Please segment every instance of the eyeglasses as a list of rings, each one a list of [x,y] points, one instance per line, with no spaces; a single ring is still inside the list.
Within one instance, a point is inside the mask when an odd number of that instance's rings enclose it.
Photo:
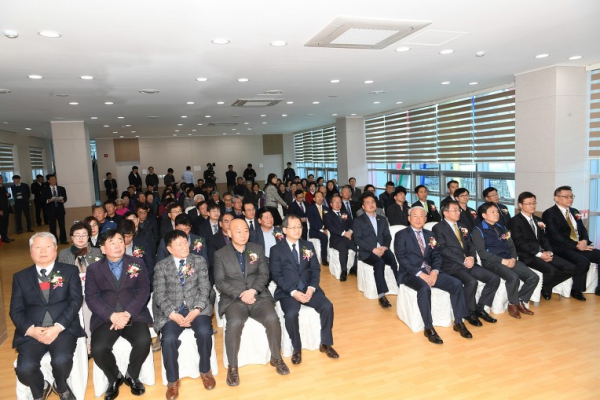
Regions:
[[[523,206],[528,206],[537,205],[537,202],[533,202],[529,203],[522,203]]]
[[[576,196],[574,195],[560,195],[556,197],[560,197],[570,199],[575,199]]]
[[[463,197],[467,198],[471,196],[468,194],[462,194],[457,197]]]
[[[84,239],[88,238],[88,235],[86,234],[84,235],[73,235],[72,237],[76,239]]]

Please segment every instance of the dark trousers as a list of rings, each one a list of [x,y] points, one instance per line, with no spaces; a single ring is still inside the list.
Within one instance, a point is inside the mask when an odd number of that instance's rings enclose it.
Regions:
[[[29,203],[27,202],[15,201],[14,205],[14,209],[16,225],[17,232],[20,233],[23,231],[21,216],[22,212],[24,214],[26,222],[27,230],[31,230],[31,220],[29,207]]]
[[[130,325],[121,330],[110,330],[111,322],[99,326],[92,332],[91,345],[91,354],[95,362],[104,373],[108,379],[109,383],[115,382],[119,375],[119,371],[113,351],[114,344],[120,336],[130,342],[132,349],[130,354],[127,372],[131,378],[138,379],[142,365],[150,352],[151,338],[147,323],[134,322]]]
[[[45,211],[48,213],[48,218],[49,232],[53,234],[60,242],[66,242],[67,238],[65,224],[65,214],[63,213],[49,212],[47,211],[49,207],[53,207],[55,206],[51,203],[46,206],[47,207]],[[56,233],[57,227],[57,223],[58,223],[60,234],[58,237]]]
[[[282,224],[282,219],[277,207],[266,207],[271,213],[273,217],[274,222],[274,226],[281,226]]]
[[[573,277],[573,283],[572,290],[576,292],[584,292],[586,288],[586,281],[587,273],[589,269],[590,263],[600,264],[600,250],[596,249],[589,251],[572,250],[564,248],[555,249],[554,253],[565,259],[575,265],[575,274]]]
[[[44,220],[44,224],[48,224],[48,218],[45,210],[44,209],[44,203],[34,202],[35,206],[35,216],[37,225],[40,226],[42,225],[42,220],[41,215],[43,211]]]
[[[471,269],[463,268],[457,272],[449,273],[448,274],[456,278],[462,282],[466,306],[470,313],[473,313],[477,310],[483,310],[485,306],[491,306],[496,292],[500,284],[500,277],[494,273],[476,264]],[[479,300],[476,305],[475,297],[478,285],[478,281],[482,281],[485,285],[483,289]]]
[[[330,241],[329,244],[331,248],[336,249],[339,253],[339,257],[341,268],[343,272],[347,272],[348,255],[349,249],[357,252],[357,248],[355,243],[351,240],[343,236]],[[353,267],[356,267],[358,259],[358,255],[356,255]]]
[[[238,367],[238,354],[240,346],[242,330],[247,319],[251,317],[260,323],[265,327],[271,353],[271,356],[276,359],[281,359],[281,327],[279,319],[275,311],[273,302],[266,298],[259,297],[254,304],[250,305],[245,304],[240,300],[236,300],[227,307],[224,313],[226,317],[226,334],[225,345],[229,366]]]
[[[539,281],[539,276],[529,269],[525,264],[520,261],[516,261],[516,265],[512,268],[510,268],[501,263],[486,263],[485,268],[487,268],[506,281],[505,285],[509,302],[514,305],[519,305],[520,300],[527,303],[530,299]],[[524,283],[519,291],[519,289],[520,280]]]
[[[206,373],[210,371],[210,359],[212,348],[212,335],[213,333],[211,319],[208,315],[199,315],[193,321],[190,328],[181,327],[172,321],[168,321],[161,329],[161,341],[163,360],[163,364],[165,368],[168,382],[176,382],[179,378],[179,370],[178,359],[179,353],[178,349],[181,344],[179,337],[185,329],[192,329],[196,338],[196,342],[200,358],[199,369],[201,373]],[[189,313],[186,309],[182,314],[185,317]]]
[[[299,329],[299,312],[302,305],[314,308],[320,314],[321,330],[321,344],[328,345],[333,345],[332,329],[334,316],[333,306],[322,291],[317,290],[312,296],[308,303],[301,303],[292,297],[285,297],[280,299],[280,304],[284,313],[285,324],[287,332],[291,339],[294,350],[302,350],[301,339]]]
[[[462,318],[467,317],[469,313],[466,307],[462,288],[462,283],[457,279],[442,272],[440,272],[434,287],[445,291],[449,293],[454,316],[456,323],[462,322]],[[433,323],[431,313],[431,289],[427,283],[417,275],[405,275],[403,283],[417,292],[417,301],[420,312],[423,319],[425,329],[429,329],[433,328]]]
[[[77,337],[69,333],[61,332],[54,341],[50,345],[46,345],[34,340],[27,341],[17,347],[18,356],[17,361],[16,374],[19,381],[30,388],[34,399],[42,397],[44,386],[44,378],[41,368],[41,358],[48,352],[50,352],[52,372],[54,377],[57,390],[60,393],[64,393],[67,389],[67,379],[72,371],[74,353],[76,348],[77,341]]]
[[[570,262],[556,255],[554,255],[551,262],[547,262],[537,257],[531,259],[527,264],[529,267],[542,273],[543,275],[542,291],[546,293],[551,293],[553,288],[553,287],[574,276],[576,271],[576,266]]]
[[[8,210],[5,210],[2,216],[0,216],[0,238],[4,241],[9,238],[8,237],[8,233],[7,235],[9,220],[9,214]]]
[[[386,294],[389,290],[385,278],[385,266],[390,265],[397,282],[399,281],[398,270],[398,265],[395,257],[391,250],[387,249],[381,258],[380,257],[371,252],[369,256],[362,261],[372,266],[377,290],[378,294]]]
[[[311,230],[310,234],[310,238],[313,238],[318,239],[321,245],[321,259],[323,263],[328,261],[327,260],[328,240],[328,239],[327,235],[319,231],[315,231]]]

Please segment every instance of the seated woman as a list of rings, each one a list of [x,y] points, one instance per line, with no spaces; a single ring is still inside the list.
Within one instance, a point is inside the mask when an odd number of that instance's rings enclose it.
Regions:
[[[98,219],[93,216],[87,216],[83,221],[83,223],[88,224],[91,229],[89,240],[91,247],[97,248],[98,249],[100,248],[99,241],[99,235],[100,231],[99,224],[100,226]]]

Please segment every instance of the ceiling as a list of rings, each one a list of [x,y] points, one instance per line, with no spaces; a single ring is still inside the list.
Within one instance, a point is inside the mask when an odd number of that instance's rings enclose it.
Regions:
[[[221,1],[107,0],[64,0],[56,2],[23,0],[3,2],[0,14],[0,32],[11,28],[20,34],[15,40],[0,35],[0,88],[12,91],[0,96],[0,129],[30,136],[51,137],[50,121],[85,121],[93,138],[289,133],[334,123],[336,118],[353,115],[365,116],[512,83],[516,74],[553,65],[586,66],[600,62],[600,2],[591,0],[411,1],[318,0],[291,1],[271,0]],[[309,40],[338,16],[379,19],[432,21],[426,28],[381,50],[304,47]],[[282,90],[282,102],[272,107],[242,108],[230,106],[238,98],[252,98],[269,90]],[[431,31],[465,33],[443,45],[407,44],[420,34]],[[59,31],[61,38],[47,38],[37,35],[40,30]],[[209,122],[238,124],[230,127],[207,127]],[[214,38],[229,38],[229,45],[212,44]],[[277,39],[287,42],[287,46],[275,47],[269,44]],[[157,89],[158,94],[140,94],[140,89]],[[399,46],[409,46],[411,51],[397,52]],[[455,50],[451,55],[439,55],[445,49]],[[44,76],[41,80],[28,79],[33,74]],[[93,80],[79,79],[84,75],[94,76]],[[475,57],[478,51],[485,51],[484,57]],[[544,53],[550,56],[539,59],[534,56]],[[209,78],[205,83],[195,80],[200,77]],[[578,54],[582,59],[568,60]]]

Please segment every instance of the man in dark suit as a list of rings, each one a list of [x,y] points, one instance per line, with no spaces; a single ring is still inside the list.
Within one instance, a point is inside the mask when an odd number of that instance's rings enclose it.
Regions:
[[[393,195],[394,203],[387,207],[386,211],[386,215],[389,222],[390,226],[401,225],[408,226],[408,214],[410,207],[409,203],[406,200],[406,190],[403,186],[399,186],[394,189]]]
[[[376,198],[371,192],[361,195],[362,208],[365,213],[356,218],[353,225],[353,236],[354,242],[358,248],[358,258],[362,261],[372,266],[379,299],[379,303],[382,308],[391,308],[391,305],[385,295],[389,290],[385,278],[385,266],[389,264],[399,286],[400,280],[398,274],[398,265],[393,253],[389,248],[392,239],[386,218],[376,215]]]
[[[428,190],[424,185],[419,185],[415,188],[415,192],[418,198],[418,200],[412,204],[412,207],[419,206],[425,209],[427,216],[427,222],[437,222],[441,221],[441,217],[434,202],[430,200],[427,200]]]
[[[115,179],[112,178],[112,174],[108,171],[106,174],[106,180],[105,178],[104,183],[106,194],[108,199],[112,200],[116,200],[118,195],[117,183]]]
[[[451,201],[458,201],[458,199],[454,196],[454,192],[459,188],[459,184],[458,181],[454,180],[450,180],[447,184],[448,194],[448,196],[441,201],[440,207],[444,202]]]
[[[149,166],[147,172],[148,172],[145,178],[145,182],[147,189],[151,186],[155,189],[157,189],[159,185],[159,179],[158,175],[154,173],[154,168],[151,166]]]
[[[136,191],[141,191],[142,189],[142,179],[138,172],[138,168],[137,166],[133,166],[128,178],[129,185],[130,185],[134,187]]]
[[[500,283],[500,278],[492,272],[485,269],[476,263],[477,254],[467,228],[459,222],[460,208],[457,202],[452,199],[443,203],[441,210],[445,219],[434,226],[432,230],[438,243],[442,257],[442,271],[460,280],[463,284],[463,291],[465,298],[465,303],[469,312],[469,316],[465,318],[472,326],[483,326],[479,319],[494,324],[497,320],[491,317],[485,310],[485,306],[490,307]],[[479,280],[485,284],[478,302],[475,298]]]
[[[4,176],[0,175],[0,238],[3,243],[9,243],[13,240],[9,238],[7,233],[8,229],[9,222],[10,206],[9,199],[10,195],[6,189],[3,185],[3,177]]]
[[[399,263],[400,269],[404,272],[403,283],[417,292],[417,302],[424,324],[424,334],[430,342],[437,344],[444,343],[433,327],[433,322],[431,314],[431,288],[434,287],[449,292],[453,313],[455,319],[453,330],[460,333],[463,338],[473,338],[461,319],[470,315],[466,306],[461,281],[441,271],[442,261],[441,252],[432,232],[423,229],[427,219],[427,212],[420,206],[415,206],[410,210],[409,219],[410,226],[395,234],[394,252]]]
[[[328,207],[324,205],[324,195],[320,192],[316,192],[314,199],[314,204],[308,207],[307,212],[307,216],[309,228],[308,237],[317,239],[320,241],[321,249],[321,258],[323,265],[327,266],[328,264],[327,260],[328,238],[327,234],[328,232],[324,225],[323,219],[325,215],[331,211]]]
[[[191,223],[187,215],[182,214],[176,217],[175,222],[175,230],[183,231],[187,235],[189,251],[192,254],[205,258],[208,266],[208,251],[207,240],[203,237],[193,234],[192,231]],[[163,237],[159,244],[155,261],[157,263],[168,257],[170,253],[168,251],[165,239]]]
[[[124,219],[118,224],[118,229],[123,235],[125,246],[125,254],[141,259],[145,264],[151,288],[152,288],[155,261],[156,247],[151,238],[150,233],[138,230],[139,222],[137,215],[131,212],[127,212]]]
[[[302,236],[303,240],[307,240],[307,214],[308,204],[304,201],[305,195],[301,188],[295,191],[295,200],[292,204],[290,208],[289,214],[295,215],[299,217],[303,225],[303,229]]]
[[[12,176],[13,186],[11,187],[12,197],[14,201],[14,210],[17,233],[19,234],[23,232],[23,229],[21,215],[23,212],[26,222],[27,232],[34,232],[31,226],[30,207],[29,200],[31,196],[30,187],[26,184],[21,182],[21,177],[17,175]]]
[[[498,222],[501,226],[507,227],[511,217],[510,213],[505,205],[499,203],[499,195],[497,189],[493,187],[487,187],[482,193],[482,197],[488,202],[492,202],[496,205],[500,212],[500,218]]]
[[[58,393],[61,400],[74,400],[75,398],[67,384],[67,380],[72,370],[74,354],[78,338],[86,335],[80,324],[78,313],[82,305],[82,293],[78,267],[56,262],[57,250],[56,238],[49,232],[33,234],[29,241],[30,254],[35,264],[14,274],[12,288],[10,308],[10,317],[16,327],[12,346],[18,353],[16,372],[19,381],[30,388],[34,399],[46,399],[53,388],[44,379],[40,366],[41,358],[49,351],[52,360],[51,365],[54,378],[54,390]]]
[[[177,202],[173,202],[168,205],[167,210],[167,217],[169,218],[165,218],[161,221],[160,228],[160,238],[164,238],[165,234],[173,230],[175,225],[175,218],[179,215],[183,213],[182,207]]]
[[[229,244],[231,241],[229,232],[230,228],[231,221],[234,220],[233,215],[229,213],[225,213],[220,215],[219,220],[219,230],[208,239],[208,251],[209,271],[209,275],[211,278],[211,282],[214,282],[213,278],[214,264],[214,256],[217,251]]]
[[[66,188],[57,185],[57,180],[55,174],[49,174],[47,177],[48,184],[43,188],[42,195],[45,205],[45,214],[48,215],[49,227],[49,231],[59,238],[61,244],[68,244],[67,239],[65,223],[65,213],[66,215],[64,204],[67,200]],[[58,222],[60,237],[56,235],[56,226]]]
[[[352,194],[351,189],[349,185],[344,185],[341,190],[340,195],[342,203],[342,207],[346,212],[348,216],[352,219],[356,218],[358,216],[358,212],[361,208],[360,203],[352,200]],[[379,208],[379,202],[378,205]]]
[[[470,196],[469,191],[465,188],[459,188],[454,191],[454,197],[456,198],[460,208],[460,215],[459,220],[469,231],[471,234],[478,221],[477,211],[468,206],[470,200]]]
[[[268,259],[270,256],[270,249],[285,238],[281,227],[274,227],[274,219],[269,209],[262,207],[258,213],[258,219],[259,225],[258,229],[254,231],[250,231],[249,241],[261,245],[265,251],[265,255]]]
[[[246,168],[243,173],[243,176],[246,181],[251,181],[253,186],[254,182],[255,184],[255,179],[257,175],[255,171],[252,167],[252,163],[248,163]]]
[[[395,187],[395,185],[393,181],[388,181],[385,187],[385,191],[379,195],[380,204],[381,204],[384,210],[391,205],[394,201],[393,194]]]
[[[219,221],[221,213],[219,205],[208,205],[208,217],[205,221],[203,218],[197,218],[192,221],[192,230],[196,235],[204,237],[210,243],[211,238],[219,229]],[[210,258],[209,261],[210,264]]]
[[[282,181],[285,183],[289,181],[293,181],[296,175],[295,171],[292,167],[292,163],[288,162],[287,164],[287,168],[283,170]]]
[[[226,382],[230,386],[239,386],[238,355],[242,331],[245,323],[249,317],[254,319],[265,327],[271,353],[270,364],[276,368],[277,373],[284,375],[289,374],[289,369],[281,357],[281,327],[279,319],[275,311],[273,298],[267,287],[269,280],[269,272],[268,261],[261,246],[253,243],[248,243],[249,235],[248,227],[244,220],[234,219],[231,223],[229,234],[232,242],[215,253],[214,275],[216,288],[220,292],[219,311],[221,316],[226,315],[226,330],[227,334],[224,343],[229,364]]]
[[[349,187],[350,185],[352,195],[351,196],[351,200],[357,203],[362,193],[361,189],[359,189],[356,185],[356,180],[354,177],[350,177],[352,178],[349,178]]]
[[[159,237],[158,222],[156,218],[155,214],[151,213],[149,205],[146,203],[138,203],[136,206],[136,214],[138,218],[139,222],[138,229],[148,233],[152,239],[155,244],[159,241]]]
[[[179,394],[180,383],[179,379],[178,348],[181,343],[179,339],[182,332],[188,328],[194,331],[198,350],[200,357],[200,374],[204,387],[208,390],[212,390],[216,383],[211,371],[210,361],[212,345],[212,328],[211,319],[213,307],[209,299],[211,287],[208,277],[208,266],[205,258],[197,256],[189,252],[188,237],[184,232],[177,229],[166,234],[165,238],[166,246],[170,255],[156,265],[153,302],[157,304],[157,311],[154,315],[154,328],[161,338],[163,361],[165,368],[168,382],[166,395],[167,399],[176,399]]]
[[[256,216],[256,207],[251,203],[243,203],[242,207],[242,212],[243,218],[249,226],[250,233],[258,230],[258,222]]]
[[[31,192],[34,196],[35,212],[36,222],[38,226],[42,225],[41,213],[43,212],[44,218],[44,223],[48,225],[48,219],[46,213],[45,215],[44,206],[45,204],[42,198],[42,189],[45,184],[43,175],[38,174],[36,177],[36,181],[31,184]]]
[[[347,266],[348,258],[348,254],[350,250],[357,252],[357,247],[353,240],[353,232],[352,228],[353,224],[352,218],[347,214],[345,209],[342,208],[342,200],[338,195],[334,195],[331,201],[332,210],[324,215],[323,221],[325,228],[330,232],[329,247],[335,249],[339,252],[339,259],[342,271],[341,270],[340,281],[346,281],[348,272]],[[358,259],[357,255],[349,273],[355,272]]]
[[[106,219],[115,223],[118,225],[119,223],[123,218],[121,215],[116,214],[116,202],[113,200],[107,200],[103,202],[103,204],[107,214]],[[137,197],[139,198],[142,196],[144,196],[142,203],[145,203],[145,195],[141,192],[139,192]],[[139,201],[133,206],[135,207]]]
[[[561,186],[555,190],[554,195],[555,205],[543,212],[542,219],[546,226],[546,232],[555,253],[575,265],[576,269],[573,278],[573,284],[571,296],[580,301],[585,301],[584,293],[586,286],[586,276],[591,263],[600,263],[600,250],[596,249],[592,245],[578,210],[572,207],[574,196],[570,186]],[[600,284],[596,289],[595,294],[600,296]]]
[[[125,254],[125,242],[121,232],[114,230],[109,230],[100,236],[101,251],[106,255],[104,259],[89,266],[86,273],[85,290],[86,302],[92,313],[90,328],[92,333],[91,344],[91,354],[95,362],[107,377],[109,384],[105,394],[105,400],[113,400],[118,396],[120,386],[124,382],[130,387],[132,394],[140,396],[145,392],[145,387],[139,380],[139,375],[142,365],[150,351],[151,338],[148,325],[152,323],[152,318],[146,305],[150,295],[150,284],[146,267],[142,259]],[[120,374],[112,349],[119,336],[125,338],[132,346],[129,363],[125,377]]]
[[[269,266],[272,274],[273,279],[277,286],[274,296],[275,300],[280,302],[284,315],[286,330],[291,339],[293,348],[292,364],[300,364],[302,360],[301,350],[302,346],[299,328],[299,312],[302,305],[314,308],[320,314],[321,326],[321,337],[320,352],[326,353],[329,358],[339,358],[338,353],[332,348],[333,342],[332,330],[334,314],[333,306],[320,287],[320,266],[311,243],[301,239],[302,224],[296,215],[288,215],[283,222],[283,230],[287,237],[272,248]]]

